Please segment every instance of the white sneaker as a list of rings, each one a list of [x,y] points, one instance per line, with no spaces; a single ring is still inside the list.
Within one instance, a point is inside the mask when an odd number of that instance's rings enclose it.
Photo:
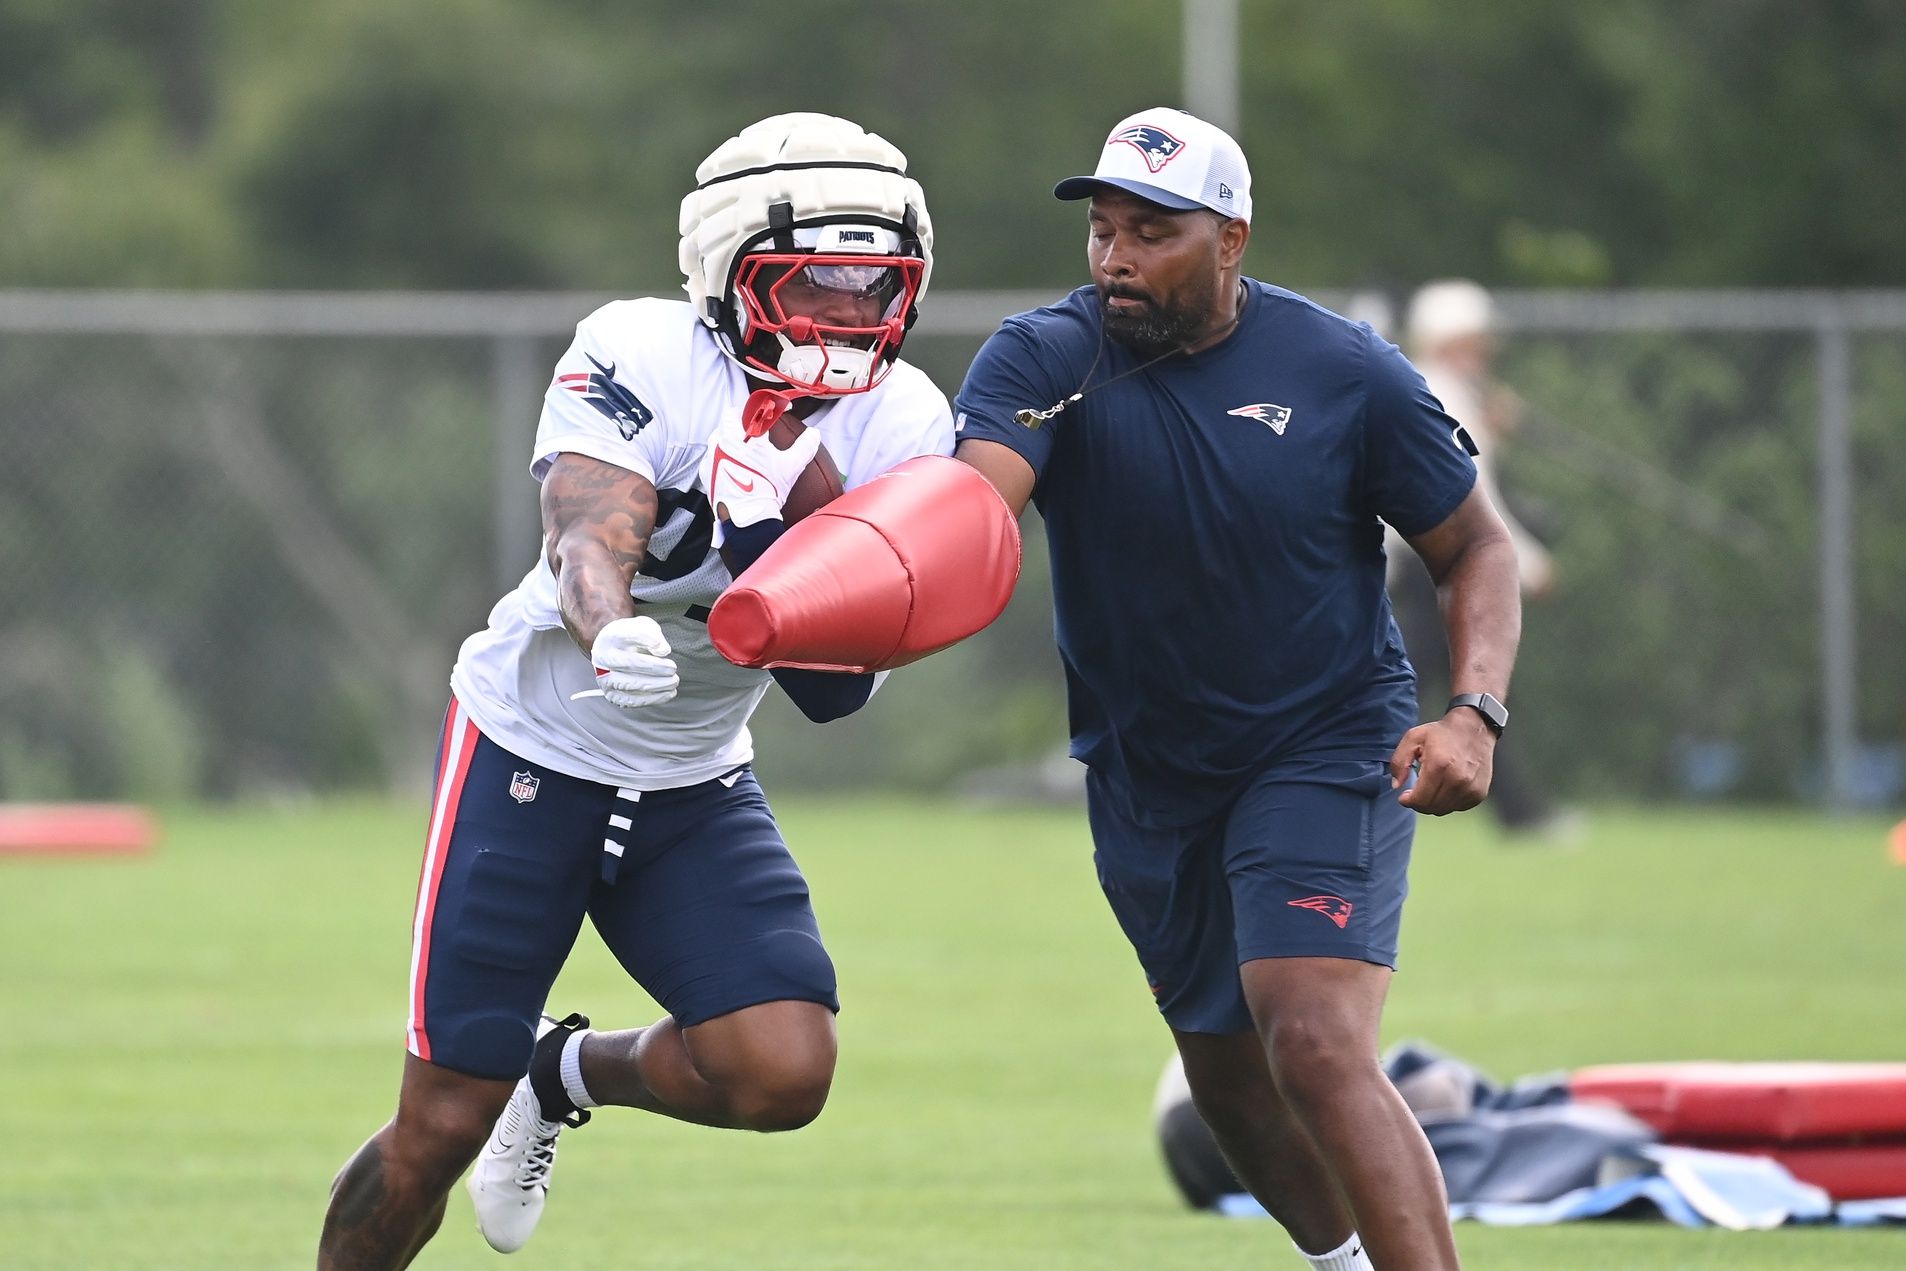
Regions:
[[[559,1135],[565,1125],[581,1125],[590,1118],[586,1111],[575,1112],[572,1119],[552,1121],[542,1118],[540,1102],[528,1075],[519,1080],[465,1183],[474,1203],[479,1230],[493,1249],[508,1254],[520,1249],[534,1232],[543,1213]],[[568,1034],[588,1025],[587,1018],[573,1015],[560,1022],[545,1015],[538,1027],[538,1053],[543,1052],[542,1039],[560,1028],[565,1042]]]

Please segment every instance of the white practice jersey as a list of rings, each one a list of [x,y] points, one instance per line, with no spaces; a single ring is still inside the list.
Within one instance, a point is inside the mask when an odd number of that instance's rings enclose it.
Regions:
[[[648,477],[658,492],[658,513],[647,556],[631,588],[640,612],[657,620],[680,672],[680,691],[665,704],[629,710],[595,696],[572,700],[572,695],[595,687],[594,667],[562,625],[555,576],[542,554],[519,586],[496,603],[486,629],[465,640],[451,677],[454,693],[481,730],[506,750],[560,772],[636,791],[685,787],[725,773],[753,758],[747,721],[772,681],[767,672],[729,664],[711,645],[705,615],[731,578],[711,544],[712,514],[697,471],[716,427],[740,413],[752,387],[685,303],[643,298],[613,302],[582,320],[546,394],[530,470],[540,482],[559,453],[576,452]],[[900,361],[873,391],[837,398],[808,418],[852,489],[912,456],[952,453],[953,427],[946,398],[921,371]]]

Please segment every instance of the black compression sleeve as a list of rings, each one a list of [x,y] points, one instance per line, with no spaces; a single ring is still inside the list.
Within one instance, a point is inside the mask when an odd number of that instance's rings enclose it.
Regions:
[[[786,528],[781,519],[762,520],[746,527],[725,526],[722,556],[732,575],[737,577],[756,562],[780,536]]]
[[[844,717],[865,705],[872,695],[876,677],[873,673],[834,672],[792,668],[775,668],[770,672],[786,694],[811,722],[824,723]]]

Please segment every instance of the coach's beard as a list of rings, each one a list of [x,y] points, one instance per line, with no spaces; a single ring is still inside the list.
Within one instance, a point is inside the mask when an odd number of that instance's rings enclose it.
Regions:
[[[1147,293],[1131,289],[1101,286],[1097,289],[1104,330],[1111,338],[1142,356],[1155,357],[1191,344],[1207,334],[1215,305],[1216,287],[1208,288],[1205,293],[1187,296],[1178,305],[1166,305]],[[1113,297],[1145,301],[1145,308],[1136,312],[1114,309],[1108,303]]]

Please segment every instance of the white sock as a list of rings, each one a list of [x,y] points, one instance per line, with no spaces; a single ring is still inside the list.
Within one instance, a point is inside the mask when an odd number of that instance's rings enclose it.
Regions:
[[[589,1093],[583,1081],[580,1064],[580,1047],[582,1040],[593,1030],[576,1030],[566,1039],[559,1063],[559,1074],[566,1094],[578,1109],[588,1109],[602,1106]]]
[[[1307,1254],[1299,1247],[1292,1245],[1316,1271],[1374,1271],[1373,1265],[1364,1251],[1362,1241],[1354,1231],[1345,1242],[1333,1250],[1319,1254]]]

